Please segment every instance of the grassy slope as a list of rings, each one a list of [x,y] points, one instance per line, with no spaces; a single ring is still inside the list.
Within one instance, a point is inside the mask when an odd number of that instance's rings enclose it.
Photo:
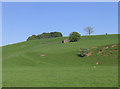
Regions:
[[[105,87],[106,86],[118,86],[117,82],[118,72],[117,68],[118,60],[117,51],[115,51],[112,47],[104,51],[104,54],[108,54],[110,50],[114,50],[112,55],[103,56],[103,54],[97,55],[97,52],[105,46],[107,45],[114,44],[118,42],[117,35],[112,35],[104,36],[100,35],[102,36],[81,37],[81,38],[82,39],[77,42],[69,43],[62,44],[61,41],[65,38],[54,38],[37,40],[29,41],[6,46],[3,47],[3,86],[38,86],[45,87],[43,86],[54,87],[58,86],[57,87],[61,86],[66,87],[82,87],[86,86],[88,87],[97,86],[97,87],[101,86]],[[90,48],[95,46],[100,46],[96,49],[92,49],[88,50],[94,52],[91,56],[87,57],[81,58],[77,56],[79,47],[80,48]],[[95,62],[100,62],[94,70],[93,66],[95,65]],[[45,54],[47,56],[41,56],[41,54]]]

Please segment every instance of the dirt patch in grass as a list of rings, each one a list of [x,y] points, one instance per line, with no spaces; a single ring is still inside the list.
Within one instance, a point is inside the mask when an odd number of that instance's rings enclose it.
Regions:
[[[99,53],[98,51],[97,55],[103,52],[101,51],[103,50],[99,50]]]
[[[41,56],[47,56],[45,54],[41,54]]]
[[[104,50],[109,48],[109,46],[106,47],[105,46],[102,50],[98,50],[100,51],[97,53],[97,55],[101,53],[103,53]]]
[[[96,68],[96,66],[93,66],[93,68]]]
[[[92,55],[93,52],[91,52],[89,53],[85,54],[88,56]]]
[[[119,44],[115,44],[111,46],[103,47],[103,49],[98,51],[100,52],[97,53],[97,55],[104,52],[104,50],[108,49],[110,47],[114,47],[118,45]],[[114,53],[110,50],[108,55],[113,55],[112,54]],[[117,48],[113,50],[119,50]],[[103,56],[107,56],[107,55],[103,55]]]
[[[104,47],[98,51],[97,55],[99,55],[101,52],[103,56],[108,56],[103,54],[104,50],[108,49],[108,48],[117,46],[119,44],[115,44],[113,45],[109,45],[105,47]],[[92,55],[93,52],[90,52],[85,55],[89,56]],[[109,51],[108,55],[112,55],[113,54],[112,51]],[[97,49],[99,47],[94,46],[96,47],[89,48],[92,49]],[[114,50],[118,50],[116,47]]]
[[[102,56],[106,56],[108,55],[104,55]]]
[[[114,47],[118,45],[119,44],[115,44],[110,47]]]
[[[100,63],[97,62],[94,64],[98,65]]]
[[[108,46],[106,47],[104,47],[102,51],[105,51],[103,50],[110,48]]]

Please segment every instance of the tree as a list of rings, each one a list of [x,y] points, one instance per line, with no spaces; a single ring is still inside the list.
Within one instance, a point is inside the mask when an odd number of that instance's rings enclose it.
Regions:
[[[37,39],[37,36],[35,35],[31,35],[33,36],[28,37],[27,42],[29,40],[33,40]]]
[[[80,38],[80,34],[77,32],[72,32],[69,37],[70,42],[75,42],[79,40]]]
[[[90,34],[94,32],[93,28],[89,26],[84,29],[87,33],[87,34],[91,35]]]
[[[41,35],[40,34],[36,36],[37,39],[41,39]]]
[[[62,33],[58,32],[53,32],[49,33],[43,33],[36,36],[37,35],[33,35],[29,37],[28,36],[27,42],[29,40],[42,39],[50,38],[55,37],[62,37],[63,36]]]
[[[63,36],[62,33],[58,32],[52,32],[50,33],[52,37],[62,37]]]
[[[42,33],[40,36],[41,39],[51,38],[51,34],[49,33]]]

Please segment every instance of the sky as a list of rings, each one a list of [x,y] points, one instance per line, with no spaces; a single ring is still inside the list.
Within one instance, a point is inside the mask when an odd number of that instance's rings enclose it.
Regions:
[[[36,35],[40,34],[44,32],[51,32],[55,31],[60,32],[64,35],[62,36],[69,36],[70,33],[76,31],[74,32],[78,32],[82,35],[87,35],[87,34],[84,30],[85,27],[89,26],[93,27],[94,33],[91,35],[99,35],[107,33],[110,34],[117,34],[118,32],[118,3],[116,2],[3,2],[2,5],[2,45],[14,44],[15,43],[26,41],[27,38],[32,35]]]

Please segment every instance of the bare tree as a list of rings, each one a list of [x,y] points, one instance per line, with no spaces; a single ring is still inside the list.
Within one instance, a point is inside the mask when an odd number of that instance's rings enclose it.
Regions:
[[[89,26],[84,29],[87,33],[87,34],[91,35],[90,34],[94,32],[93,28]]]

